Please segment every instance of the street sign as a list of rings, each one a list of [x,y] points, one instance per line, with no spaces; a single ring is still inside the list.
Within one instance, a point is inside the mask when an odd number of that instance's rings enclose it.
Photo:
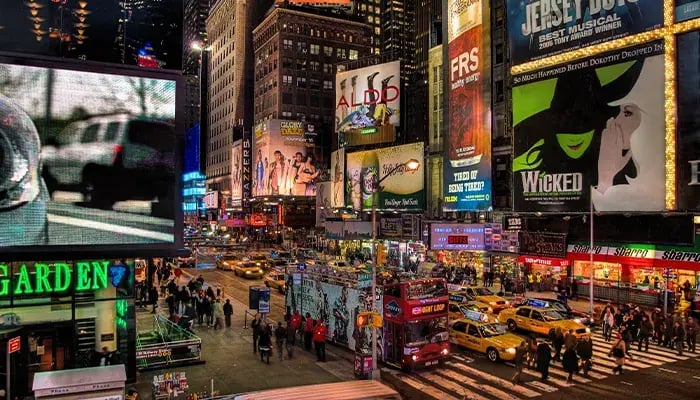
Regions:
[[[20,337],[14,337],[8,341],[8,354],[11,354],[20,350],[21,348],[21,341]]]

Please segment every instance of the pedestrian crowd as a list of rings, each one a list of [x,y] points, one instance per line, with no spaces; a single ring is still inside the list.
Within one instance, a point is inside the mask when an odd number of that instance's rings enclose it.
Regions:
[[[260,314],[256,315],[251,325],[253,336],[253,353],[260,352],[261,362],[266,354],[261,349],[272,351],[273,337],[278,360],[283,362],[286,351],[286,359],[290,361],[293,357],[294,349],[299,336],[301,346],[307,351],[315,350],[317,361],[322,362],[326,361],[325,345],[328,328],[322,320],[314,320],[308,312],[303,316],[296,309],[293,314],[287,318],[286,325],[279,321],[274,329],[272,324],[266,322]]]

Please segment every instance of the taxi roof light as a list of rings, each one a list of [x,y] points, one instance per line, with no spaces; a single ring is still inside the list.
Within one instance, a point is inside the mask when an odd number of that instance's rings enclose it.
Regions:
[[[472,310],[468,310],[464,312],[465,318],[475,321],[480,322],[488,322],[488,315],[484,313],[478,311]]]
[[[529,299],[527,303],[528,306],[535,308],[551,308],[551,306],[549,302],[543,300],[535,299]]]

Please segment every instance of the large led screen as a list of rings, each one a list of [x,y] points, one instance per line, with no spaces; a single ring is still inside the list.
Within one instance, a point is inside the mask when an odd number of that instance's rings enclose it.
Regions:
[[[440,224],[432,223],[430,233],[430,246],[431,250],[468,250],[479,251],[485,249],[485,228],[483,224]]]
[[[677,147],[676,151],[677,159],[676,169],[677,177],[677,198],[679,210],[700,210],[700,71],[700,32],[694,31],[677,36],[678,67],[677,82],[677,98],[678,102],[677,125]]]
[[[507,0],[508,30],[512,63],[516,65],[528,61],[630,35],[655,29],[663,25],[663,0],[539,0]]]
[[[400,98],[401,94],[400,73],[400,61],[392,62],[341,72],[336,75],[336,110],[335,114],[336,128],[340,145],[351,146],[365,145],[390,142],[394,142],[396,126],[400,126]]]
[[[234,141],[232,146],[231,169],[231,197],[232,205],[237,207],[242,205],[242,189],[243,167],[242,163],[243,149],[243,139]]]
[[[489,69],[482,36],[482,1],[462,1],[456,0],[449,3],[448,47],[449,65],[449,122],[445,145],[446,161],[443,167],[444,181],[444,209],[449,211],[468,210],[490,210],[492,206],[491,197],[491,137],[489,100],[485,91],[489,87],[487,74]]]
[[[513,101],[514,148],[513,172],[515,211],[579,212],[588,210],[591,203],[597,211],[657,211],[665,208],[664,65],[662,41],[618,50],[567,64],[514,76]]]
[[[352,153],[348,153],[346,162],[347,204],[354,210],[368,210],[372,208],[375,194],[378,209],[410,210],[422,210],[424,203],[424,167],[423,162],[424,146],[423,142]],[[418,169],[410,170],[404,165],[413,159],[419,162]]]
[[[299,121],[274,119],[265,121],[255,127],[253,148],[254,160],[253,196],[315,196],[320,175],[327,165],[320,147],[316,146],[317,133],[314,126]]]
[[[69,246],[74,249],[104,245],[174,244],[175,210],[179,205],[178,182],[180,164],[175,124],[176,98],[176,82],[171,74],[158,74],[172,79],[161,79],[0,63],[0,247],[25,249],[29,246]]]

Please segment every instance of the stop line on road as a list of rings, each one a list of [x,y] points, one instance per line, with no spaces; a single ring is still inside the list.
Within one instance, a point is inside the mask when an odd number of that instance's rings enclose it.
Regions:
[[[406,373],[390,369],[383,369],[383,377],[389,376],[389,381],[395,380],[398,386],[405,385],[422,394],[425,398],[444,399],[502,400],[522,400],[534,398],[572,386],[589,384],[595,380],[602,380],[614,375],[612,368],[616,366],[614,359],[608,356],[617,339],[606,342],[599,329],[595,329],[592,333],[594,355],[592,368],[587,377],[581,374],[575,375],[572,384],[566,381],[568,373],[564,371],[561,362],[551,363],[549,380],[545,382],[540,381],[541,373],[524,367],[520,384],[515,385],[510,381],[513,371],[511,362],[502,363],[496,375],[480,370],[475,363],[476,359],[486,361],[481,355],[470,353],[454,353],[438,368],[410,373]],[[636,343],[629,349],[633,358],[627,360],[624,369],[630,373],[648,368],[659,368],[663,365],[693,358],[700,359],[696,353],[685,353],[681,356],[671,350],[650,342],[649,352],[637,351]]]

